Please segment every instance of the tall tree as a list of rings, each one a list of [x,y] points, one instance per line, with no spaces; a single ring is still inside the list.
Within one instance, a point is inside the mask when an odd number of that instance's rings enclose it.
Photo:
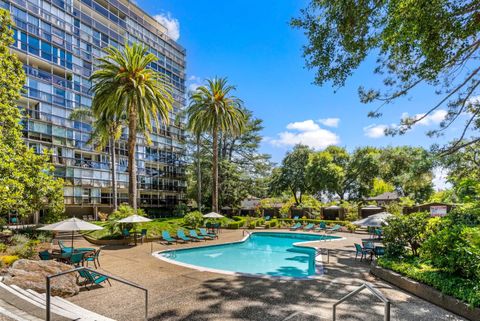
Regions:
[[[246,118],[242,106],[242,101],[230,93],[236,89],[234,86],[228,85],[227,78],[215,78],[211,80],[207,80],[207,85],[198,87],[190,96],[190,104],[186,111],[192,128],[195,128],[196,132],[206,132],[210,134],[212,138],[213,151],[212,164],[212,211],[218,212],[218,164],[219,152],[218,143],[220,134],[226,134],[234,136],[241,134],[245,128]]]
[[[375,178],[378,174],[379,170],[379,153],[378,149],[370,147],[358,148],[351,155],[343,147],[333,146],[329,146],[323,151],[312,154],[307,170],[308,178],[311,181],[310,186],[312,192],[320,192],[335,196],[342,200],[349,199],[357,200],[369,195],[373,187]]]
[[[402,118],[399,126],[394,126],[386,131],[390,134],[403,134],[413,126],[441,108],[447,108],[448,112],[438,128],[430,132],[431,135],[439,135],[462,115],[467,115],[468,119],[460,136],[447,149],[452,152],[473,142],[480,141],[480,137],[475,136],[468,140],[463,140],[469,133],[469,129],[480,129],[480,100],[475,98],[479,93],[480,84],[478,60],[480,52],[480,3],[476,0],[459,1],[445,0],[425,0],[417,1],[395,0],[377,1],[373,0],[361,1],[340,0],[336,1],[320,0],[311,0],[309,5],[301,13],[300,17],[292,20],[293,26],[304,30],[310,42],[303,48],[308,67],[316,69],[315,83],[319,85],[331,81],[335,87],[341,87],[366,58],[372,54],[377,56],[377,65],[373,72],[383,76],[384,90],[359,88],[360,98],[363,103],[377,102],[381,103],[369,116],[379,117],[383,106],[411,93],[415,88],[425,84],[433,87],[438,99],[434,104],[415,116]]]
[[[434,164],[433,159],[425,149],[417,147],[404,146],[398,147],[389,147],[382,150],[380,158],[380,169],[379,176],[384,180],[394,185],[397,191],[406,196],[418,202],[422,202],[427,200],[433,192],[433,168]]]
[[[53,221],[64,215],[63,180],[53,178],[54,168],[49,161],[49,154],[38,155],[26,145],[22,137],[21,113],[16,104],[20,98],[20,92],[25,82],[25,75],[21,63],[15,54],[11,53],[9,46],[13,43],[10,14],[6,11],[0,8],[0,134],[0,214],[14,213],[25,216],[40,210],[46,210],[45,221]]]
[[[77,121],[82,121],[90,123],[92,127],[92,131],[87,144],[93,144],[97,150],[102,150],[108,146],[111,164],[110,163],[111,177],[112,193],[113,211],[116,211],[118,207],[118,200],[117,202],[118,190],[116,180],[116,154],[115,150],[116,146],[116,142],[120,139],[122,133],[123,123],[121,114],[116,115],[112,115],[112,117],[106,117],[106,115],[94,115],[93,110],[97,111],[97,108],[88,109],[86,108],[81,108],[71,111],[70,119]],[[121,113],[121,109],[116,111]]]
[[[124,115],[128,123],[128,161],[129,183],[129,203],[136,211],[137,207],[137,183],[136,150],[137,133],[142,133],[149,144],[149,135],[154,129],[159,130],[162,122],[167,125],[169,121],[169,113],[172,109],[173,99],[171,93],[172,89],[165,76],[147,67],[157,60],[157,56],[147,52],[147,48],[142,45],[134,43],[132,46],[126,44],[123,50],[112,47],[105,49],[106,55],[99,59],[98,69],[90,76],[93,83],[92,90],[94,94],[92,105],[95,114],[103,115],[108,118],[120,114]]]
[[[296,145],[292,151],[288,152],[283,160],[280,168],[273,172],[272,178],[270,183],[272,192],[279,194],[282,192],[287,191],[293,195],[296,205],[302,204],[302,197],[310,188],[307,176],[307,167],[312,150],[308,146],[302,145]]]

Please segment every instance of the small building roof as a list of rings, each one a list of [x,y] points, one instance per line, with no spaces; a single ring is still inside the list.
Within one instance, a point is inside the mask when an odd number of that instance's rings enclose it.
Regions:
[[[400,198],[398,193],[395,191],[393,192],[386,192],[376,196],[367,198],[364,200],[371,201],[388,201],[397,200]]]

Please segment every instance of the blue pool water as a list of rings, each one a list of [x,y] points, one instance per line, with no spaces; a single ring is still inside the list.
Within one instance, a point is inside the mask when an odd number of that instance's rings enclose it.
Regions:
[[[175,250],[162,252],[160,255],[171,260],[200,267],[247,274],[292,277],[297,278],[305,278],[316,274],[315,261],[315,250],[311,248],[299,247],[293,245],[294,243],[334,239],[340,237],[325,235],[306,234],[294,233],[279,233],[269,232],[267,233],[252,233],[249,238],[242,242],[187,249]]]

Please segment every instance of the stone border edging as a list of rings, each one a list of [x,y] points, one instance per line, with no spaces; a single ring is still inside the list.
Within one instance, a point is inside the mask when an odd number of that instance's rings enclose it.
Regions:
[[[372,265],[370,269],[370,273],[389,283],[390,283],[425,300],[461,316],[473,321],[480,320],[480,308],[471,308],[465,303],[460,300],[448,295],[444,294],[430,286],[411,279],[396,272],[380,267],[376,265]]]

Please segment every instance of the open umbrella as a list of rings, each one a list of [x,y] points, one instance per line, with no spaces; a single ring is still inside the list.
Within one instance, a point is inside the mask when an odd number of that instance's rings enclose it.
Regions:
[[[386,224],[386,219],[393,216],[393,215],[387,212],[380,212],[382,213],[375,214],[359,220],[352,222],[352,223],[356,225],[363,226],[380,227]]]
[[[48,225],[38,228],[38,230],[53,231],[64,232],[72,232],[72,249],[74,242],[74,233],[79,231],[83,231],[102,230],[103,227],[96,225],[90,223],[74,217],[69,219]]]
[[[211,212],[202,216],[205,218],[223,218],[224,216],[215,212]]]
[[[132,215],[117,221],[119,223],[141,223],[153,221],[151,219],[141,216],[134,214],[136,215]],[[137,243],[137,236],[135,232],[134,236],[135,242],[135,246]]]

